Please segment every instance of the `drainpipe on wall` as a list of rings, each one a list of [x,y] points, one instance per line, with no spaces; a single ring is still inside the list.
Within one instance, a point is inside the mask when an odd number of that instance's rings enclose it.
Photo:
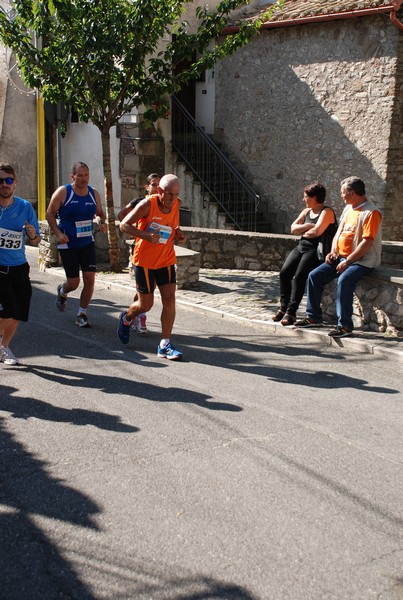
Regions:
[[[45,162],[45,123],[43,99],[37,90],[36,97],[37,129],[37,184],[38,206],[38,220],[45,220],[46,216],[46,185]]]

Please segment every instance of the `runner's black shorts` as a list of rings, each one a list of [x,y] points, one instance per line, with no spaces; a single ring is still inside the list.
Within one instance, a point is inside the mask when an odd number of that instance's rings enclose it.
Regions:
[[[96,272],[96,254],[94,241],[91,243],[83,247],[63,249],[59,249],[59,251],[62,262],[67,278],[75,278],[79,277],[80,267],[82,272]]]
[[[136,288],[139,293],[147,294],[151,294],[154,292],[156,284],[159,287],[169,284],[176,284],[176,269],[174,264],[170,266],[157,269],[150,269],[138,266],[134,266],[135,279],[136,283]]]
[[[30,268],[28,263],[17,266],[0,266],[0,317],[5,319],[12,318],[19,321],[27,322],[29,314],[30,302],[32,294],[32,289],[29,274]]]

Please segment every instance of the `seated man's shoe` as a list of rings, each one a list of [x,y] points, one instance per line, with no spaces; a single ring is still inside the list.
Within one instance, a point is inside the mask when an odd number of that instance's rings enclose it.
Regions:
[[[299,328],[309,328],[322,327],[324,323],[315,321],[313,319],[306,317],[308,318],[302,319],[304,320],[299,320],[295,322],[295,326]]]
[[[328,335],[331,337],[336,338],[341,338],[348,337],[352,336],[352,331],[340,326],[337,326],[336,328],[330,331],[329,331]]]

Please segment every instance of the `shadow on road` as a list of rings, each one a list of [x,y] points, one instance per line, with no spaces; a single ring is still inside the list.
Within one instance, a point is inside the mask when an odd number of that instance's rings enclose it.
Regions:
[[[86,535],[86,529],[99,530],[92,518],[101,512],[99,507],[87,496],[50,475],[47,463],[37,458],[6,429],[6,420],[0,416],[0,448],[2,459],[0,466],[0,581],[1,597],[8,600],[47,600],[66,599],[94,600],[104,595],[105,589],[111,592],[110,598],[127,598],[164,600],[168,597],[179,600],[208,600],[217,599],[240,600],[257,600],[245,588],[206,576],[196,574],[172,577],[171,569],[158,564],[146,567],[142,560],[134,561],[131,555],[116,553],[116,549],[104,547],[101,541]],[[16,388],[4,385],[0,391],[0,410],[11,410],[11,401],[14,405],[14,416],[28,416],[27,406],[37,419],[40,415],[40,410],[51,412],[49,405],[16,395]],[[63,541],[55,544],[35,520],[37,516],[53,519],[55,524],[52,528]],[[71,538],[62,534],[59,522],[76,525]],[[85,568],[86,584],[77,573]]]
[[[37,399],[31,398],[19,398],[17,403],[14,397],[6,397],[4,398],[0,396],[0,410],[10,413],[12,417],[16,418],[27,419],[31,417],[38,419],[56,422],[69,423],[80,426],[92,425],[100,429],[125,433],[131,433],[138,432],[139,428],[121,422],[120,417],[96,411],[92,411],[84,409],[70,409],[59,407]],[[32,372],[34,371],[31,367],[28,371]]]
[[[368,380],[344,375],[336,362],[333,371],[319,370],[321,360],[345,360],[345,357],[341,357],[332,353],[327,354],[320,349],[316,351],[311,349],[282,346],[274,346],[269,343],[266,347],[259,343],[237,340],[237,348],[230,339],[216,336],[197,338],[190,338],[186,336],[177,336],[181,347],[192,346],[196,348],[188,350],[186,354],[191,361],[222,368],[233,369],[240,373],[245,373],[259,375],[276,382],[322,389],[338,389],[349,388],[373,393],[394,394],[401,393],[397,389],[379,386],[370,385]],[[282,367],[267,364],[271,355],[281,354],[292,359],[292,364]],[[305,370],[301,368],[302,360],[308,356],[310,366],[316,364],[311,361],[316,359],[318,370]],[[261,358],[257,358],[256,354],[268,354],[263,364]],[[293,360],[295,356],[299,356],[299,360]]]
[[[212,401],[208,395],[182,388],[160,386],[128,380],[124,378],[99,374],[92,374],[87,372],[73,371],[55,367],[31,366],[19,367],[18,372],[25,371],[35,374],[43,379],[80,389],[91,388],[107,394],[131,396],[157,402],[174,402],[194,404],[202,408],[213,410],[240,412],[242,408],[234,404]],[[0,399],[0,409],[7,410],[11,408],[15,416],[25,418],[32,416],[52,420],[71,422],[79,425],[90,424],[105,429],[111,429],[115,431],[138,431],[138,429],[121,423],[119,417],[80,409],[69,409],[59,408],[40,401],[31,399],[17,407],[13,403],[3,405]]]
[[[98,529],[92,519],[100,510],[93,501],[78,491],[51,477],[47,470],[47,464],[32,454],[5,429],[5,419],[0,418],[0,446],[2,459],[0,466],[1,485],[0,490],[0,576],[1,597],[10,600],[40,600],[72,597],[92,600],[92,594],[61,554],[58,549],[35,524],[34,517],[38,515],[69,523],[83,528]],[[14,395],[17,390],[11,387],[2,387],[0,397],[2,401],[11,397],[16,404],[27,399]]]

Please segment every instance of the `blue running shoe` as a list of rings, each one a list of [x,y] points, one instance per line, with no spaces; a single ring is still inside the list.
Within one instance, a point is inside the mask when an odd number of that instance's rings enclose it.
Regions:
[[[157,356],[161,358],[166,358],[169,360],[181,360],[183,355],[180,351],[176,350],[171,343],[169,343],[163,348],[159,347],[158,345],[157,352]]]
[[[125,325],[124,320],[125,318],[127,313],[125,312],[121,312],[119,318],[119,323],[117,333],[121,343],[126,344],[129,342],[130,336],[130,324]]]

